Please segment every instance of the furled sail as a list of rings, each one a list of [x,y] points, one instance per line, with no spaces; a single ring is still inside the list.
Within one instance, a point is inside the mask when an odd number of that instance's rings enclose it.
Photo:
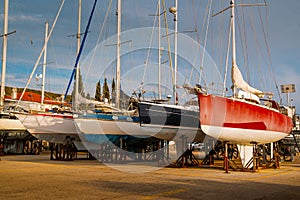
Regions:
[[[116,105],[108,102],[108,99],[104,99],[104,102],[97,101],[92,99],[88,99],[84,97],[80,94],[79,93],[76,101],[77,106],[81,104],[86,105],[85,109],[87,109],[87,106],[92,110],[96,109],[101,110],[104,112],[114,113],[123,112],[123,114],[132,115],[134,114],[135,110],[122,110],[114,107]],[[124,102],[126,102],[125,98],[126,99],[130,99],[129,98],[121,89],[122,98],[120,99]]]
[[[262,95],[263,93],[263,92],[257,89],[252,87],[244,80],[240,70],[239,70],[238,66],[234,64],[232,67],[231,78],[232,76],[232,82],[234,86],[246,92],[248,92],[257,95]]]
[[[75,102],[77,102],[79,104],[90,104],[97,105],[102,103],[100,102],[95,100],[89,99],[88,99],[84,97],[80,94],[78,94],[78,96]]]

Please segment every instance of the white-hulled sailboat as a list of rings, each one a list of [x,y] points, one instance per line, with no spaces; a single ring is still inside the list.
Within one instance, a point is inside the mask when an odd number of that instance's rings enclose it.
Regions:
[[[26,131],[26,129],[18,119],[16,116],[6,111],[5,111],[4,107],[5,89],[6,68],[7,47],[8,28],[8,12],[9,2],[8,0],[4,0],[4,18],[3,39],[2,61],[2,76],[1,85],[0,114],[0,132],[22,132]]]
[[[34,68],[22,93],[19,99],[18,106],[25,109],[21,109],[21,112],[16,109],[15,114],[30,133],[38,139],[43,140],[50,142],[57,143],[64,143],[66,137],[71,137],[78,141],[80,140],[77,134],[77,131],[73,119],[73,114],[67,104],[62,102],[61,105],[46,104],[44,101],[45,73],[46,69],[47,44],[62,9],[65,1],[63,0],[61,4],[53,24],[48,34],[48,23],[46,23],[45,36],[45,40],[44,45],[36,62]],[[39,105],[35,102],[29,102],[21,101],[24,95],[27,87],[34,73],[37,66],[42,55],[44,55],[43,72],[42,77],[43,81],[42,86],[42,91],[41,102]],[[37,105],[34,108],[33,105]],[[30,109],[26,109],[27,107]]]
[[[116,100],[115,104],[111,104],[103,102],[90,102],[97,108],[92,112],[88,112],[78,115],[78,117],[74,118],[79,133],[83,140],[90,142],[101,144],[111,143],[120,145],[120,140],[123,140],[127,145],[136,146],[144,142],[156,142],[160,140],[172,140],[176,133],[173,129],[164,130],[159,127],[149,130],[140,126],[139,116],[135,110],[124,110],[120,108],[121,96],[121,87],[120,83],[121,79],[120,75],[121,69],[121,64],[120,51],[121,41],[120,37],[121,31],[121,0],[118,0],[117,15],[118,19],[117,28],[117,53],[116,58],[117,62],[116,71]]]

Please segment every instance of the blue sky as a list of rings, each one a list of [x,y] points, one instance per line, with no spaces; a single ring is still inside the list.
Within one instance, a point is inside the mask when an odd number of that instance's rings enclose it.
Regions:
[[[42,48],[44,37],[45,22],[49,21],[50,28],[52,24],[61,2],[60,0],[9,0],[9,31],[17,30],[14,35],[9,36],[8,47],[6,85],[11,86],[24,87]],[[300,28],[299,15],[300,1],[294,0],[283,1],[279,0],[267,1],[268,7],[262,7],[262,17],[263,25],[267,27],[266,31],[267,39],[270,49],[272,68],[278,85],[296,83],[296,93],[290,95],[294,100],[293,104],[300,110],[300,78],[300,62],[299,58],[300,52]],[[75,61],[76,39],[68,36],[77,33],[77,0],[66,0],[64,7],[48,44],[46,90],[54,92],[64,93]],[[81,61],[85,64],[85,59],[95,46],[116,33],[116,1],[104,0],[100,0],[98,3]],[[178,31],[199,29],[198,33],[191,33],[187,34],[196,41],[199,37],[203,46],[204,36],[204,22],[207,4],[207,0],[193,0],[183,1],[179,0],[179,15]],[[122,7],[122,30],[127,31],[135,28],[152,27],[154,18],[148,15],[156,12],[156,0],[124,0]],[[216,53],[220,45],[224,48],[225,42],[220,42],[225,35],[228,12],[211,19],[208,33],[206,50],[213,58],[218,66],[221,66],[220,61],[221,53]],[[263,87],[274,92],[274,86],[269,86],[273,80],[271,73],[262,71],[257,72],[241,67],[247,80],[254,86],[259,88]],[[130,54],[124,55],[122,62],[127,72],[131,65],[142,66],[146,59],[147,51],[141,51],[138,55]],[[264,43],[264,37],[260,36],[259,49],[249,50],[249,65],[255,65],[255,53],[262,52],[259,56],[261,65],[268,62],[268,55]],[[92,6],[93,0],[83,0],[82,11],[82,23],[81,28],[83,33]],[[179,64],[186,66],[180,71],[183,76],[181,81],[185,81],[189,75],[184,73],[190,74],[189,66],[185,64],[184,59],[179,59]],[[212,13],[218,11],[223,7],[228,5],[229,1],[214,1]],[[0,32],[3,32],[3,1],[0,1]],[[168,27],[173,30],[173,16],[167,12]],[[34,78],[29,87],[39,89],[39,83]],[[173,5],[174,0],[165,0],[166,9]],[[108,17],[101,36],[99,33],[102,27],[106,13]],[[260,19],[256,9],[251,10],[247,8],[246,12],[250,12]],[[243,66],[242,53],[238,53],[238,64]],[[112,48],[106,51],[102,56],[109,55],[116,51]],[[113,68],[105,71],[104,76],[112,76]],[[265,84],[261,85],[262,73],[267,76]],[[145,36],[141,35],[134,38],[122,38],[126,40],[141,39]],[[168,59],[166,53],[162,56],[162,60]],[[254,43],[249,42],[246,47],[252,47]],[[36,74],[41,73],[41,67],[38,67]],[[254,21],[254,24],[260,26],[260,21]],[[153,51],[153,60],[158,59]],[[135,79],[142,80],[136,74]],[[223,25],[216,25],[223,20]],[[220,74],[224,71],[220,67]],[[250,24],[247,29],[252,29]],[[104,65],[109,65],[106,60]],[[286,95],[281,96],[286,100]],[[251,35],[251,31],[245,35]],[[123,48],[129,48],[130,44]],[[193,79],[192,84],[197,82]],[[255,4],[256,0],[251,2]],[[214,40],[210,37],[214,36]]]

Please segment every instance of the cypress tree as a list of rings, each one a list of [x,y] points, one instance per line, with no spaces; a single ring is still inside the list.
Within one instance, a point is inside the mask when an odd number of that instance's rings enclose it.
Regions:
[[[99,80],[96,85],[95,100],[100,101],[101,99],[101,87],[100,80]]]
[[[114,77],[112,81],[112,87],[111,85],[112,91],[112,95],[111,93],[112,97],[112,102],[115,102],[116,94],[116,90],[115,86],[116,88],[115,84]]]
[[[110,100],[110,95],[109,88],[107,83],[107,79],[105,77],[104,81],[103,90],[103,98],[108,98],[106,99]]]
[[[84,88],[83,84],[82,77],[80,70],[79,71],[78,89],[78,93],[82,95],[84,97],[85,97]],[[76,79],[77,81],[76,77],[76,73],[74,77],[75,79],[73,87],[72,96],[74,96],[75,84]]]
[[[79,71],[79,81],[78,88],[79,92],[78,90],[79,94],[80,94],[84,97],[85,97],[84,88],[83,84],[82,77],[80,70]]]

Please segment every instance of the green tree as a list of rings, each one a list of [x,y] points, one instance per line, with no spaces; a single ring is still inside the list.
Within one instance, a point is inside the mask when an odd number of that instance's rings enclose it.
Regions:
[[[103,93],[103,98],[108,98],[106,99],[110,100],[110,95],[109,88],[107,83],[107,79],[105,77],[104,81],[103,90],[102,89]]]
[[[111,92],[112,98],[112,102],[115,102],[116,94],[116,87],[115,82],[113,77],[111,89],[112,89],[112,94]]]
[[[95,98],[95,100],[100,101],[101,99],[101,88],[100,79],[98,83],[97,81],[96,87]]]
[[[84,97],[85,96],[83,83],[82,78],[82,76],[80,70],[79,71],[79,82],[78,86],[79,94],[80,94]]]
[[[85,96],[84,89],[81,73],[79,69],[79,75],[78,84],[79,82],[78,87],[78,93],[81,94],[84,98]],[[75,73],[74,79],[75,79],[73,87],[72,96],[74,96],[74,93],[76,81],[77,79],[76,80],[76,75]]]

